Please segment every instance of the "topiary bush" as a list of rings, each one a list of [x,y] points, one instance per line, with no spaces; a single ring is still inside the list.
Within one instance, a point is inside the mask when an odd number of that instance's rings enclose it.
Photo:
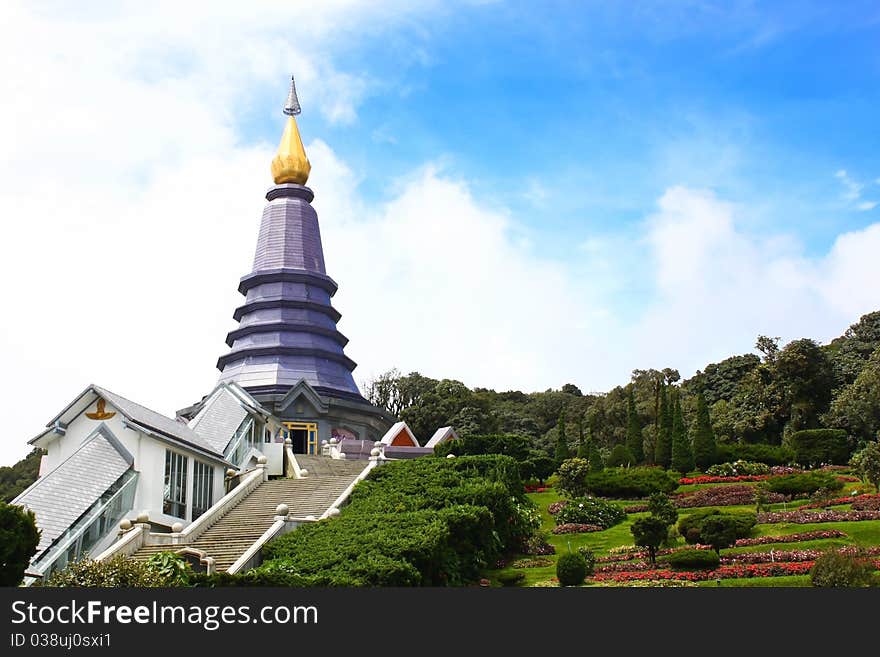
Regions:
[[[738,460],[733,462],[726,462],[710,466],[706,471],[707,474],[713,476],[730,476],[753,475],[762,475],[770,473],[770,466],[762,462],[755,462],[742,460]]]
[[[70,563],[62,570],[53,573],[40,585],[48,587],[155,587],[171,586],[172,582],[167,581],[146,562],[120,556],[106,561],[98,561],[83,559]]]
[[[794,452],[794,460],[798,463],[805,466],[816,466],[822,464],[846,464],[850,457],[851,447],[847,439],[847,432],[839,429],[813,429],[794,432],[789,438]]]
[[[585,484],[585,480],[587,476],[591,471],[590,463],[587,459],[579,458],[572,458],[564,461],[557,470],[558,480],[556,487],[557,490],[566,495],[572,497],[579,497],[584,496],[587,492]]]
[[[585,488],[593,494],[598,496],[619,499],[630,499],[643,498],[657,492],[670,493],[678,487],[678,479],[675,474],[656,467],[638,467],[634,468],[608,468],[600,472],[593,472],[587,475],[584,480]]]
[[[711,570],[717,568],[720,564],[720,557],[715,551],[711,550],[689,549],[683,549],[670,553],[659,558],[659,561],[668,565],[673,569],[682,570]]]
[[[521,572],[501,572],[496,578],[501,585],[505,587],[519,585],[525,578],[525,574]]]
[[[868,558],[862,553],[852,554],[836,550],[830,550],[817,558],[810,571],[811,585],[818,587],[864,587],[873,585],[877,582],[873,566]]]
[[[830,473],[824,472],[813,472],[798,474],[784,475],[770,478],[765,482],[768,491],[785,495],[810,495],[821,489],[827,489],[831,491],[838,491],[843,488],[843,482]]]
[[[594,497],[573,498],[556,514],[555,519],[557,525],[574,524],[596,525],[606,529],[626,520],[627,515],[620,507],[612,503]]]
[[[707,518],[720,516],[728,520],[735,528],[735,538],[744,538],[749,537],[756,523],[756,514],[747,512],[723,512],[715,508],[698,509],[679,520],[677,527],[679,533],[688,544],[708,543],[702,535],[703,525]]]
[[[556,570],[556,575],[559,582],[560,586],[577,586],[582,584],[586,576],[587,572],[585,560],[580,554],[574,553],[567,553],[560,556],[557,561]]]

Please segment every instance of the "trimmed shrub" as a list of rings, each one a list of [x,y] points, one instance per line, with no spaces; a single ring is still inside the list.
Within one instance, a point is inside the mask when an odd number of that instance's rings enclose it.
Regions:
[[[597,498],[589,497],[571,499],[555,516],[555,521],[557,525],[571,524],[596,525],[605,529],[620,523],[626,519],[626,514],[621,508],[614,504]]]
[[[586,564],[584,558],[580,554],[574,553],[568,553],[560,556],[557,561],[556,569],[556,573],[560,586],[577,586],[583,583],[587,573]]]
[[[563,462],[557,470],[558,478],[557,490],[566,495],[572,497],[579,497],[584,496],[587,492],[585,481],[586,477],[591,471],[590,464],[587,459],[579,458],[572,458]]]
[[[713,476],[725,476],[729,477],[747,475],[762,475],[770,473],[770,466],[765,463],[740,460],[732,462],[726,462],[710,466],[706,471],[707,474]]]
[[[444,457],[451,453],[457,456],[467,456],[493,454],[502,454],[510,457],[517,461],[525,461],[531,456],[530,443],[527,437],[516,434],[493,434],[489,435],[471,435],[454,440],[450,440],[436,445],[434,449],[435,456]]]
[[[794,452],[789,448],[785,446],[763,444],[734,443],[730,444],[717,444],[716,449],[716,459],[720,462],[731,462],[739,460],[761,462],[771,466],[776,465],[786,465],[794,459]]]
[[[636,460],[630,449],[625,444],[617,444],[612,450],[605,465],[610,468],[631,466],[635,464]]]
[[[709,544],[702,536],[703,525],[707,518],[720,516],[731,519],[736,531],[736,538],[745,538],[749,536],[756,523],[756,514],[746,512],[723,512],[715,508],[708,508],[695,511],[682,518],[679,522],[677,528],[680,535],[684,537],[688,544]]]
[[[734,545],[738,537],[739,523],[736,518],[720,515],[711,515],[704,519],[700,527],[700,537],[702,542],[709,545],[714,549],[716,553],[720,553],[720,550]]]
[[[814,429],[794,432],[791,436],[790,440],[794,453],[794,460],[801,465],[810,466],[816,466],[822,464],[846,464],[850,456],[850,446],[847,440],[847,432],[839,429]]]
[[[772,477],[766,481],[767,488],[770,492],[788,495],[810,495],[822,489],[827,489],[831,491],[838,491],[843,488],[843,483],[833,475],[826,472],[814,472],[810,473],[795,474]]]
[[[840,551],[832,550],[817,558],[810,572],[812,586],[821,587],[863,587],[870,586],[875,582],[874,569],[869,559],[860,554],[856,555],[847,554]]]
[[[659,558],[660,562],[667,564],[673,569],[686,570],[711,570],[717,568],[720,564],[720,557],[714,550],[694,549],[683,549],[670,553]]]
[[[112,559],[101,562],[85,559],[70,563],[62,570],[53,573],[40,585],[48,587],[159,587],[170,585],[147,563],[122,556],[118,556]]]
[[[505,587],[519,585],[525,578],[525,574],[521,572],[501,572],[496,578],[501,585]]]
[[[600,472],[590,473],[585,479],[584,484],[587,490],[597,496],[619,499],[628,499],[643,498],[657,492],[670,493],[678,487],[678,480],[675,474],[656,467],[639,467],[637,468],[608,468]]]

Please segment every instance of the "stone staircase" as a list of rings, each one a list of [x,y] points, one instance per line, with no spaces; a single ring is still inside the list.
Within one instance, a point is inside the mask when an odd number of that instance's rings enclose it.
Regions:
[[[297,460],[301,467],[309,470],[309,476],[302,479],[277,479],[264,482],[191,543],[174,545],[146,545],[133,554],[132,558],[144,560],[161,551],[176,551],[187,546],[202,551],[214,559],[217,572],[226,571],[274,522],[276,508],[280,504],[288,504],[290,518],[302,518],[311,515],[319,518],[366,467],[367,461],[336,461],[328,458],[297,455]]]

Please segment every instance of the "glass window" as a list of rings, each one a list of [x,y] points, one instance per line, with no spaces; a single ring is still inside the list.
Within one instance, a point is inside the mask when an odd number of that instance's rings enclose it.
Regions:
[[[163,513],[180,518],[185,519],[186,515],[187,464],[187,457],[166,449],[163,509]]]
[[[199,461],[194,461],[193,492],[193,499],[192,520],[195,520],[211,507],[213,502],[214,467]]]

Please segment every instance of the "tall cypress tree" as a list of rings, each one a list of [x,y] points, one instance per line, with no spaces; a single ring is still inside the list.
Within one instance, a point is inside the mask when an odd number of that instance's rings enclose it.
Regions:
[[[565,433],[565,412],[564,409],[560,412],[558,423],[558,432],[555,453],[555,461],[557,467],[564,461],[571,457]]]
[[[591,472],[596,472],[604,470],[604,464],[602,458],[595,440],[591,438],[589,450],[589,463]]]
[[[671,463],[673,415],[666,384],[661,384],[659,412],[660,418],[654,456],[657,464],[665,468],[669,467]]]
[[[579,416],[577,425],[579,438],[578,442],[577,457],[587,459],[589,458],[589,438],[585,437],[584,422],[583,415]]]
[[[680,395],[677,390],[673,395],[673,418],[672,441],[672,450],[671,463],[673,469],[684,474],[690,471],[694,468],[694,460],[683,417],[681,405]]]
[[[703,471],[715,462],[716,450],[716,445],[707,402],[702,391],[697,396],[696,418],[691,428],[694,464]]]
[[[642,432],[635,405],[634,390],[634,385],[630,383],[627,413],[627,423],[626,446],[630,451],[636,463],[642,463],[644,459],[643,441]]]

